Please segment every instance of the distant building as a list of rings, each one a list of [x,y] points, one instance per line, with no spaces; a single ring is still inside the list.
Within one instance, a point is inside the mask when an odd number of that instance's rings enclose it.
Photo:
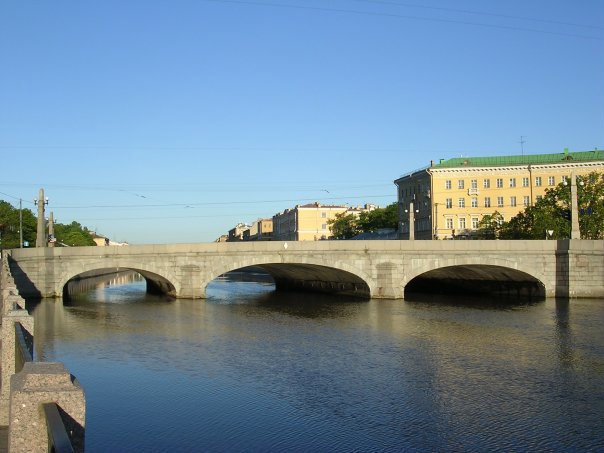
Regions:
[[[302,241],[323,240],[328,239],[332,236],[331,228],[329,224],[329,220],[335,219],[336,215],[349,212],[358,216],[362,211],[369,211],[377,208],[377,206],[367,204],[363,207],[359,206],[350,208],[345,205],[324,205],[318,202],[304,205],[297,205],[291,209],[287,209],[280,213],[275,214],[272,219],[273,227],[273,240],[279,240]]]
[[[97,246],[127,246],[130,245],[126,242],[120,242],[112,241],[108,238],[98,234],[96,232],[92,232],[90,233],[93,239]]]
[[[249,229],[250,225],[244,223],[240,223],[235,226],[235,227],[230,230],[229,229],[227,241],[229,242],[238,241],[242,241],[243,239],[243,235],[244,231]]]
[[[470,235],[476,230],[483,216],[493,214],[496,210],[507,221],[544,196],[546,189],[553,188],[562,181],[569,178],[572,172],[580,176],[595,171],[604,172],[604,151],[570,152],[566,150],[562,153],[517,156],[479,157],[465,157],[443,160],[426,168],[403,176],[394,182],[397,186],[399,210],[399,229],[402,239],[409,239],[409,210],[412,202],[414,212],[414,235],[416,239],[446,239]]]
[[[215,242],[227,242],[228,238],[228,235],[221,235],[220,237],[215,240]]]
[[[243,232],[243,240],[249,241],[268,240],[272,240],[273,226],[273,219],[272,218],[268,219],[259,219],[252,223],[252,224],[248,229]]]

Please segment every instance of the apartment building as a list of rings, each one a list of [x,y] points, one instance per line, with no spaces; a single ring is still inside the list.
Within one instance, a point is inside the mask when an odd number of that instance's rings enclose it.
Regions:
[[[416,239],[449,239],[466,235],[477,229],[481,218],[498,211],[506,222],[517,214],[540,199],[548,188],[553,188],[573,173],[579,176],[595,171],[604,172],[604,151],[570,152],[566,149],[563,153],[542,154],[536,155],[484,157],[463,157],[443,160],[424,169],[405,175],[394,181],[397,187],[399,208],[399,232],[402,239],[409,239],[410,208],[414,211],[414,235]]]
[[[273,224],[273,218],[268,218],[266,219],[259,219],[253,222],[249,229],[245,230],[243,233],[243,240],[245,241],[272,240]]]
[[[344,205],[324,205],[316,201],[315,203],[303,205],[297,205],[291,209],[287,209],[273,216],[273,240],[307,241],[327,239],[332,235],[328,221],[334,219],[336,215],[347,211],[348,207]]]

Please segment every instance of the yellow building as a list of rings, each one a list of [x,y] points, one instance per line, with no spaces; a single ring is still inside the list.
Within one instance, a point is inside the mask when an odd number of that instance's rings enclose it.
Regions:
[[[443,160],[424,169],[406,175],[396,180],[399,208],[399,232],[402,239],[409,239],[409,211],[412,203],[414,212],[415,239],[448,239],[465,236],[476,230],[482,217],[498,211],[506,222],[517,214],[540,199],[548,188],[553,188],[574,172],[578,176],[595,171],[604,172],[604,151],[570,152],[566,149],[563,153],[517,156],[481,157],[465,157]]]
[[[249,229],[245,230],[243,233],[243,240],[245,241],[272,240],[273,225],[273,221],[271,217],[266,219],[259,219],[253,222]]]
[[[315,202],[315,203],[303,205],[297,205],[292,209],[288,209],[273,216],[273,240],[307,241],[327,239],[332,236],[330,227],[328,221],[335,218],[336,215],[347,211],[349,207],[341,205],[325,205]]]

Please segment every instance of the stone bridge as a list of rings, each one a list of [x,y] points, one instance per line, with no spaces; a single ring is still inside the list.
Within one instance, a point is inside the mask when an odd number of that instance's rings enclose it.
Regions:
[[[272,275],[278,289],[306,290],[383,298],[403,298],[408,291],[439,288],[448,290],[489,288],[498,292],[505,291],[561,297],[604,297],[604,241],[577,240],[543,241],[477,241],[347,241],[214,243],[101,247],[15,249],[10,251],[12,272],[21,294],[26,297],[62,297],[64,288],[69,280],[83,273],[105,269],[132,269],[146,278],[148,289],[167,293],[179,298],[204,298],[208,283],[226,272],[257,265]]]

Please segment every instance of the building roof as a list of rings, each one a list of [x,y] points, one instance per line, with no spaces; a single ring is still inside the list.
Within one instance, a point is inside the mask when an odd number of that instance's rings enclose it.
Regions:
[[[498,166],[529,165],[546,164],[570,162],[583,162],[604,160],[604,150],[596,150],[591,151],[575,152],[566,151],[561,153],[521,155],[483,157],[461,157],[442,160],[437,164],[432,165],[431,168],[475,167]]]

